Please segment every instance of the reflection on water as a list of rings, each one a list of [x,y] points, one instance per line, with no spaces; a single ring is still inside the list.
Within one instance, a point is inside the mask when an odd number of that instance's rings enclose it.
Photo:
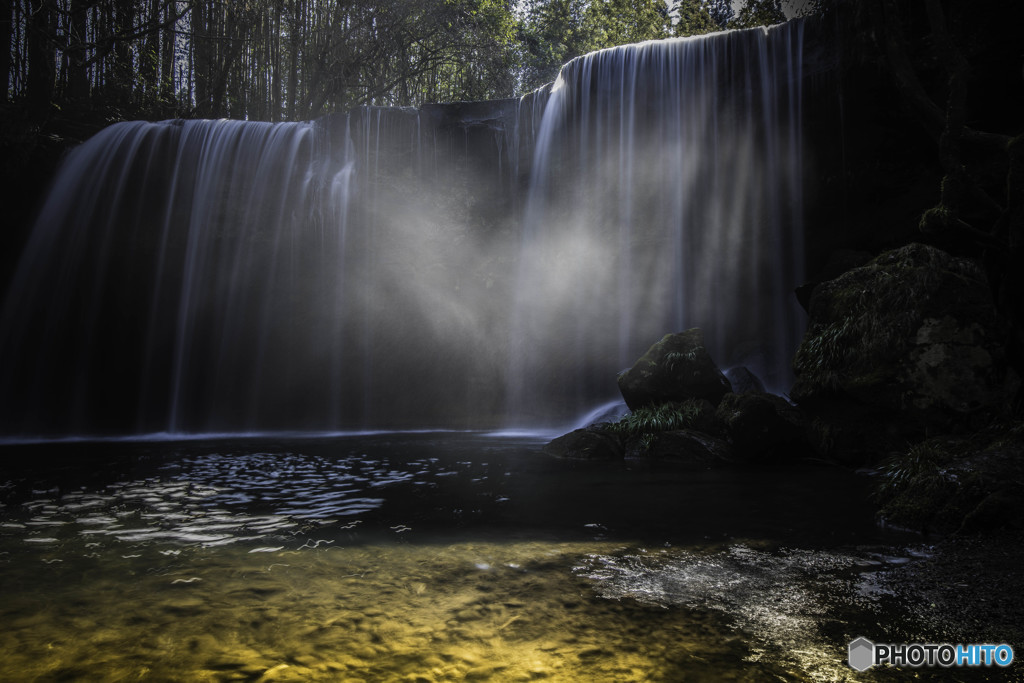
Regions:
[[[830,681],[841,680],[851,672],[822,632],[823,621],[837,619],[840,609],[855,606],[869,615],[882,612],[881,595],[864,592],[867,568],[877,568],[879,563],[862,552],[782,549],[774,552],[760,551],[743,544],[735,544],[715,553],[681,550],[589,556],[573,571],[596,582],[596,592],[604,598],[619,600],[627,599],[668,608],[708,609],[730,616],[733,626],[748,635],[751,660],[779,660],[811,680]]]
[[[333,461],[287,453],[257,453],[185,455],[158,468],[160,474],[140,480],[113,482],[100,491],[62,493],[61,488],[33,491],[35,498],[21,504],[29,516],[22,526],[33,531],[25,541],[40,543],[58,542],[58,537],[42,534],[42,530],[54,530],[69,525],[83,536],[113,536],[119,540],[138,543],[154,541],[213,546],[294,530],[304,522],[321,525],[334,523],[337,518],[355,516],[381,506],[383,499],[367,495],[370,491],[425,475],[437,475],[430,462],[408,461],[411,470],[397,471],[374,459]],[[254,514],[253,510],[269,510],[272,514]]]
[[[324,441],[36,446],[4,449],[0,497],[0,569],[4,598],[0,606],[0,680],[297,680],[438,681],[468,680],[695,681],[830,680],[853,675],[844,663],[846,642],[885,617],[889,597],[871,588],[880,564],[905,558],[900,550],[858,545],[885,541],[871,525],[861,481],[841,471],[730,473],[693,472],[667,464],[571,463],[547,459],[531,444],[493,437],[380,435]],[[903,680],[891,669],[847,680]]]

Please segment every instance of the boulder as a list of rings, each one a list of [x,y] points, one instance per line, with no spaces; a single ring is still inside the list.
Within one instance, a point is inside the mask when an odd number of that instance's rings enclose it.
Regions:
[[[805,434],[804,418],[798,409],[779,396],[763,393],[726,394],[716,412],[717,419],[725,427],[737,456],[744,459],[764,458],[783,459],[806,455],[810,449]]]
[[[702,332],[698,327],[685,332],[667,335],[653,345],[631,368],[619,375],[618,386],[627,405],[631,410],[668,402],[682,402],[692,399],[708,400],[717,405],[723,396],[732,390],[729,381],[713,361],[704,346]]]
[[[1006,360],[1006,332],[991,301],[991,294],[983,270],[974,262],[922,244],[913,244],[881,255],[864,265],[816,287],[811,297],[808,329],[794,361],[796,380],[790,395],[801,407],[813,413],[826,404],[849,403],[866,420],[899,425],[901,432],[934,433],[1003,412],[1020,383]],[[860,431],[887,429],[877,422]]]
[[[544,452],[559,457],[576,459],[599,460],[623,459],[625,450],[624,445],[619,435],[607,429],[607,422],[577,429],[556,438],[544,446]]]
[[[812,281],[796,288],[795,292],[797,300],[806,313],[810,310],[810,299],[815,288],[822,283],[836,278],[852,269],[865,265],[872,259],[872,255],[868,252],[843,249],[837,249],[831,253],[825,263]]]

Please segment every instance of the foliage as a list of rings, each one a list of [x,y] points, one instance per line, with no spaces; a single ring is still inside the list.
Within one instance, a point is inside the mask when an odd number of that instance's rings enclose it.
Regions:
[[[0,64],[6,101],[21,106],[38,121],[57,115],[60,110],[104,111],[100,118],[231,117],[274,121],[307,119],[361,105],[414,105],[426,102],[492,99],[512,96],[552,81],[561,65],[582,54],[617,45],[680,35],[690,35],[778,20],[780,0],[748,0],[735,18],[729,0],[677,0],[670,13],[664,0],[350,0],[251,0],[225,3],[220,0],[26,0],[0,3],[0,38],[10,46]]]
[[[871,383],[892,381],[922,322],[931,315],[945,316],[959,310],[965,319],[978,313],[983,292],[984,275],[975,263],[920,244],[913,244],[880,255],[867,264],[819,285],[812,303],[812,320],[793,361],[800,393],[812,388],[814,392],[868,387]]]
[[[786,16],[782,7],[782,0],[746,0],[735,17],[730,24],[730,28],[747,28],[773,25],[786,21]]]
[[[79,110],[107,108],[110,118],[189,116],[247,118],[273,121],[306,119],[360,105],[413,105],[435,101],[481,100],[508,97],[553,80],[563,62],[596,49],[671,36],[671,24],[664,0],[368,0],[251,0],[225,3],[220,0],[29,0],[0,3],[0,36],[10,47],[0,66],[8,101],[22,105],[39,119],[70,106]],[[726,0],[703,0],[715,7]]]
[[[677,36],[684,36],[699,35],[725,29],[734,16],[731,5],[727,0],[679,0],[672,6],[672,14],[674,18],[673,33]]]
[[[504,97],[515,93],[518,63],[517,22],[509,0],[350,0],[341,4],[327,0],[254,0],[226,3],[214,0],[34,0],[24,3],[2,3],[10,19],[0,14],[0,35],[12,47],[0,69],[9,101],[23,104],[39,118],[71,105],[80,109],[108,106],[114,117],[225,116],[276,121],[305,119],[363,104],[407,105],[425,102]]]
[[[944,531],[955,530],[967,511],[963,509],[959,500],[962,486],[956,475],[945,471],[944,466],[948,459],[942,448],[926,442],[912,448],[906,453],[894,456],[882,464],[881,471],[882,479],[876,490],[876,495],[882,504],[879,513],[886,524],[921,531],[933,530],[937,527]]]
[[[715,24],[720,28],[725,29],[734,16],[734,12],[730,0],[702,0],[701,4],[708,13]]]
[[[718,430],[714,412],[714,408],[709,402],[700,400],[689,400],[684,402],[669,402],[657,405],[638,408],[616,422],[609,425],[609,430],[626,438],[639,437],[643,443],[649,442],[652,435],[660,432],[687,429],[694,429],[715,434]]]
[[[896,454],[883,461],[879,469],[883,478],[878,490],[880,495],[892,495],[905,490],[912,486],[921,487],[930,491],[944,487],[947,483],[955,481],[956,477],[943,468],[955,457],[945,442],[933,440],[914,445],[905,453]]]
[[[663,0],[591,0],[587,14],[587,22],[592,28],[590,49],[600,49],[613,46],[664,38],[670,34],[670,23],[667,7]]]
[[[876,489],[876,496],[881,504],[880,514],[890,524],[921,530],[973,532],[997,529],[1001,526],[1019,524],[1022,520],[1021,491],[1024,486],[1024,463],[1021,459],[1024,431],[1019,421],[1008,422],[997,421],[969,436],[932,438],[912,446],[905,452],[893,455],[882,463],[879,469],[881,480]]]
[[[798,17],[805,17],[818,15],[822,15],[834,9],[839,0],[804,0],[801,2],[796,2],[790,0],[789,4],[793,11],[793,16]]]
[[[561,66],[572,59],[592,51],[618,45],[668,37],[671,33],[671,24],[665,3],[661,0],[528,0],[520,25],[519,38],[522,48],[521,90],[531,90],[554,80]]]
[[[861,339],[857,327],[858,318],[847,316],[838,321],[832,322],[822,327],[811,329],[804,342],[798,349],[794,362],[794,367],[797,374],[815,386],[837,389],[840,384],[840,371],[845,369],[848,358],[856,347],[853,341]]]
[[[587,10],[588,4],[586,0],[530,0],[526,5],[525,15],[521,22],[519,37],[523,52],[522,86],[524,90],[531,90],[554,80],[562,64],[589,51],[593,43],[592,30],[587,21]]]

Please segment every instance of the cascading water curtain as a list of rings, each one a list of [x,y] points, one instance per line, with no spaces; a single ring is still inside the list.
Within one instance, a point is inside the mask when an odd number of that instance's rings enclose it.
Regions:
[[[507,396],[509,417],[524,423],[562,419],[616,392],[615,377],[664,334],[701,326],[713,358],[724,368],[745,364],[778,391],[788,387],[791,358],[800,337],[800,317],[792,291],[802,280],[801,52],[803,24],[798,21],[778,26],[616,47],[583,56],[564,66],[552,90],[538,133],[522,235],[517,288],[511,319]]]
[[[5,432],[27,434],[76,434],[240,430],[285,423],[307,408],[321,421],[338,401],[317,388],[315,406],[296,388],[330,370],[332,359],[322,350],[339,335],[333,313],[341,293],[347,206],[330,204],[346,200],[349,190],[348,165],[330,158],[325,131],[310,123],[273,124],[223,121],[128,122],[109,127],[73,152],[62,169],[28,243],[4,305],[0,328],[0,352],[6,360],[0,378]]]
[[[559,423],[615,394],[615,374],[665,333],[700,325],[719,364],[744,363],[776,387],[784,384],[800,330],[791,292],[800,279],[800,80],[802,23],[621,47],[581,57],[564,67],[556,84],[520,100],[472,105],[432,105],[419,110],[367,107],[311,123],[200,121],[116,123],[76,149],[62,167],[7,290],[0,319],[0,434],[69,435],[223,432]]]
[[[480,410],[501,380],[493,342],[507,301],[492,281],[508,281],[493,266],[500,241],[459,210],[473,195],[464,179],[477,171],[463,162],[468,138],[458,130],[422,131],[422,115],[416,110],[367,107],[316,122],[276,124],[233,121],[126,122],[106,129],[74,151],[60,171],[20,261],[0,313],[0,434],[28,436],[223,432],[314,431],[434,424]],[[491,136],[504,164],[513,160],[508,135]]]

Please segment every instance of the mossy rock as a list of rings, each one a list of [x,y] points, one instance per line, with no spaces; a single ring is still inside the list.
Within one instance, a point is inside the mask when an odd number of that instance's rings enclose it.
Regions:
[[[729,381],[711,358],[704,345],[703,334],[699,328],[693,328],[684,332],[666,335],[652,346],[631,368],[619,375],[618,386],[627,405],[631,410],[671,402],[684,402],[690,400],[707,400],[716,406],[723,396],[732,390]]]
[[[885,523],[924,532],[974,534],[997,531],[1005,528],[1024,529],[1024,424],[1018,423],[1013,425],[995,425],[970,436],[930,438],[913,446],[905,452],[893,455],[882,464],[879,489],[880,516]]]
[[[1001,413],[1020,382],[1006,362],[1006,332],[991,301],[991,292],[982,269],[974,262],[922,244],[913,244],[881,255],[867,264],[817,286],[811,296],[809,327],[794,361],[796,381],[790,395],[803,407],[813,410],[816,403],[841,397],[872,408],[895,419],[913,423],[921,432],[948,427],[953,422],[979,414],[987,417]]]
[[[615,422],[598,423],[569,433],[553,440],[544,447],[545,452],[560,457],[576,459],[603,460],[627,458],[672,460],[696,469],[705,469],[733,463],[732,450],[722,425],[718,420],[715,407],[707,400],[692,399],[681,403],[674,402],[639,408]]]

